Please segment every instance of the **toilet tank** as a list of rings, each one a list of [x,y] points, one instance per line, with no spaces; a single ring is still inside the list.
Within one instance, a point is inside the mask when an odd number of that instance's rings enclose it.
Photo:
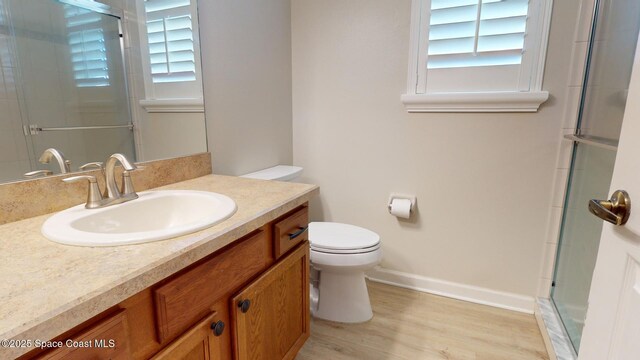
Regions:
[[[273,167],[261,170],[240,176],[242,177],[249,178],[266,180],[289,181],[293,180],[297,178],[302,174],[303,168],[301,167],[285,165],[278,165]]]

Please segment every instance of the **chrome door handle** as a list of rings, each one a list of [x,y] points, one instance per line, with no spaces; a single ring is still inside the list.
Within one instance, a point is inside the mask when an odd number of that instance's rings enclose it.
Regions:
[[[623,225],[626,223],[630,215],[631,207],[631,203],[629,195],[625,190],[616,190],[609,200],[601,200],[593,199],[589,201],[588,207],[590,212],[596,216],[606,221],[618,226]]]

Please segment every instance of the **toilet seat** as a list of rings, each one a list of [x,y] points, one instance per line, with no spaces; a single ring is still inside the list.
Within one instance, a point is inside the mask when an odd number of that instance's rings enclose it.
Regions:
[[[375,251],[380,248],[380,239],[379,235],[372,231],[354,225],[330,222],[311,222],[309,225],[309,238],[311,251],[315,251],[332,254],[360,254]]]
[[[377,250],[380,248],[380,244],[371,247],[356,249],[328,249],[311,245],[310,246],[310,250],[313,251],[331,254],[358,254],[372,252]]]

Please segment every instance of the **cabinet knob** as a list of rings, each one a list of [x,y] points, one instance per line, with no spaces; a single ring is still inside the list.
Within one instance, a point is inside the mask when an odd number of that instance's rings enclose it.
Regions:
[[[211,324],[211,329],[212,329],[215,336],[220,336],[223,332],[225,327],[225,323],[222,321],[218,321]]]
[[[239,307],[242,313],[246,313],[249,310],[251,302],[249,299],[244,299],[246,300],[243,300],[238,303],[238,307]]]

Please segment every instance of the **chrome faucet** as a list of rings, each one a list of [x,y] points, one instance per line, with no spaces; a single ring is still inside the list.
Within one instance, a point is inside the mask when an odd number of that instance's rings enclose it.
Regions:
[[[62,180],[69,183],[84,180],[89,182],[87,201],[84,208],[91,209],[100,208],[133,200],[138,198],[138,194],[135,192],[132,181],[130,177],[130,172],[138,168],[127,160],[124,155],[117,153],[109,157],[104,168],[104,174],[106,186],[104,197],[101,193],[95,176],[86,175],[67,178]],[[123,168],[121,189],[118,189],[115,177],[115,167],[118,162],[122,163]]]
[[[39,162],[43,164],[48,164],[52,158],[56,159],[59,165],[60,169],[60,173],[64,174],[70,172],[70,161],[64,158],[64,154],[60,151],[54,148],[47,148],[43,153],[39,159]]]

